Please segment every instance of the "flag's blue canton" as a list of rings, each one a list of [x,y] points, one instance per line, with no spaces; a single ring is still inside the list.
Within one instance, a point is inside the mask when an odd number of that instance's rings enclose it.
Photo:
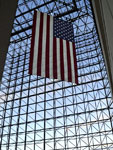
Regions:
[[[73,42],[74,42],[74,36],[73,27],[72,23],[71,23],[67,21],[61,20],[57,18],[54,17],[53,28],[53,32],[55,33],[53,33],[56,38],[59,38]]]

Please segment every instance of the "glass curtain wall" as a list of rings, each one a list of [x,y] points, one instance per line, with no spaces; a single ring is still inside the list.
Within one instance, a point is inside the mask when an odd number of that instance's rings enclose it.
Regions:
[[[19,0],[10,41],[9,47],[2,80],[0,87],[0,149],[3,150],[113,150],[113,127],[112,120],[113,108],[110,89],[105,65],[101,47],[98,36],[92,10],[91,3],[89,0]],[[57,15],[58,17],[72,22],[74,29],[74,34],[77,58],[78,76],[79,84],[77,85],[71,83],[59,81],[28,74],[30,51],[31,37],[34,9],[53,15]]]

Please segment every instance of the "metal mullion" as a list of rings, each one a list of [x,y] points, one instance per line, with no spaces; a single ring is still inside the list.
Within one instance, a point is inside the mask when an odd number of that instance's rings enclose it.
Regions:
[[[20,122],[19,124],[20,119],[20,115],[21,105],[21,101],[22,91],[22,87],[21,85],[21,90],[19,104],[18,117],[18,118],[16,126],[17,125],[16,137],[15,150],[17,150],[18,142],[18,138],[19,128]]]
[[[66,88],[74,87],[75,85],[72,85],[72,86],[67,86],[67,87],[59,88],[59,89],[55,89],[55,91],[58,91],[62,89],[66,89]],[[79,83],[79,87],[80,85],[85,85],[92,82],[91,81],[88,81],[83,83]],[[103,78],[100,79],[97,79],[92,81],[94,84],[96,82],[102,81]],[[50,91],[43,92],[38,94],[38,95],[41,95],[45,93],[49,93]],[[34,96],[36,94],[30,95],[29,97]],[[19,91],[15,92],[15,94],[18,93]],[[11,93],[10,94],[14,94],[14,92]],[[22,91],[26,91],[26,89]],[[86,75],[89,75],[89,73],[87,74]],[[82,74],[80,77],[83,76]],[[98,72],[95,72],[95,73],[98,73]],[[94,74],[93,72],[92,74]],[[25,96],[23,98],[25,98]],[[100,71],[99,71],[100,72]],[[85,76],[85,75],[84,75]],[[28,82],[27,82],[28,83]],[[21,85],[21,84],[20,85]],[[30,89],[30,88],[29,88]],[[32,89],[33,89],[33,88]]]
[[[82,37],[92,34],[92,31],[89,31],[89,32],[81,34],[75,35],[75,39],[80,38],[81,40],[81,36]],[[74,26],[76,26],[75,24]]]
[[[32,18],[27,19],[29,20],[21,21],[21,23],[19,22],[16,24],[14,24],[14,28],[16,28],[23,25],[26,25],[27,22],[27,24],[32,21]],[[17,18],[15,21],[18,20]]]
[[[77,135],[77,129],[76,124],[75,111],[75,105],[77,105],[77,100],[75,103],[76,98],[77,97],[73,96],[73,102],[72,107],[73,105],[74,118],[75,130],[75,140],[76,146],[76,150],[78,150]],[[72,87],[72,94],[74,93],[74,89],[76,92],[76,88],[74,87]]]
[[[66,118],[65,116],[66,129],[65,134],[67,134],[66,137],[66,149],[68,149],[68,140],[69,136],[68,138],[68,133],[67,120],[67,115],[68,117],[67,110],[66,99],[66,95],[64,98],[65,99],[64,103],[65,105],[64,109],[65,107]],[[71,106],[73,105],[71,104],[70,104]],[[65,95],[65,90],[64,93]],[[72,111],[71,110],[71,112],[72,112]]]
[[[18,141],[19,127],[20,116],[21,104],[22,92],[23,88],[22,90],[23,83],[23,79],[22,77],[22,82],[20,92],[19,106],[18,114],[17,127],[17,132],[16,130],[17,134],[16,139],[15,150],[16,150],[18,145]],[[23,75],[24,73],[24,67],[23,69]],[[25,61],[24,59],[24,63],[25,65]],[[25,59],[25,56],[24,57]],[[19,60],[19,59],[18,58],[18,60]]]
[[[44,138],[43,145],[43,149],[46,150],[46,93],[44,93],[44,120],[43,118],[44,124],[44,136],[43,134]],[[46,82],[46,77],[44,81],[45,82],[44,89],[45,92],[46,90],[46,85],[47,87]]]
[[[68,98],[70,96],[75,96],[75,95],[74,93],[73,95],[65,96]],[[79,102],[75,104],[81,104],[85,102]],[[86,93],[92,92],[90,91],[86,91],[88,92],[83,92],[83,94]],[[60,98],[55,98],[55,100],[62,98],[63,97],[58,97]],[[58,108],[63,107],[61,106],[57,107],[55,108]],[[77,95],[81,94],[82,93],[77,93],[79,94],[76,94]],[[99,102],[99,99],[96,99],[97,102],[98,100]],[[87,102],[91,102],[90,101],[89,99]],[[98,90],[98,89],[96,90],[94,90],[94,92]],[[47,101],[49,101],[53,100],[51,99],[49,100]],[[95,100],[90,100],[92,101],[96,101]],[[40,103],[44,102],[42,101],[43,102],[38,102]],[[103,89],[99,89],[100,90],[104,89],[102,88]],[[69,106],[71,105],[66,105]],[[19,107],[14,107],[17,108]],[[8,110],[10,109],[5,109]],[[103,97],[102,99],[104,99]],[[34,102],[33,104],[35,104]],[[25,104],[24,106],[26,106]],[[14,116],[16,116],[15,114]],[[38,111],[37,110],[37,112],[38,112]],[[40,111],[39,110],[39,112],[40,112]],[[7,117],[6,116],[6,118],[7,118]]]
[[[89,133],[88,133],[88,127],[87,127],[87,117],[86,117],[86,114],[88,113],[86,111],[85,118],[86,118],[87,139],[88,139],[88,144],[90,144],[88,135]],[[88,109],[90,111],[89,102],[87,102]],[[85,109],[85,103],[84,103],[84,109]],[[91,116],[89,111],[89,116]],[[93,84],[92,84],[92,87],[93,87]],[[92,77],[91,77],[92,78]],[[92,80],[93,80],[93,79]],[[93,90],[94,90],[94,89]],[[98,110],[97,110],[98,111]],[[90,150],[90,149],[89,150]]]
[[[1,143],[0,141],[1,144],[0,145],[2,146],[2,141],[3,133],[4,125],[5,121],[4,121],[6,113],[7,104],[8,102],[7,101],[8,97],[8,93],[10,89],[8,88],[8,89],[6,96],[7,94],[6,101],[3,103],[5,104],[5,108],[3,112],[4,112],[3,123],[2,131],[1,136]],[[10,82],[9,81],[8,87],[9,87],[10,86]],[[11,79],[11,75],[9,79],[10,80]],[[13,62],[13,58],[12,61]],[[13,63],[11,64],[13,65]],[[1,150],[1,146],[0,148]],[[14,53],[14,52],[13,51],[13,53]],[[11,69],[11,71],[12,71],[12,70]],[[8,142],[8,144],[9,144],[9,143]]]
[[[104,69],[101,69],[97,71],[93,71],[92,73],[87,73],[80,75],[77,76],[79,77],[84,76],[96,73],[100,72]],[[60,82],[58,81],[54,82],[56,83]],[[40,87],[44,86],[42,85],[38,86]],[[51,84],[52,83],[48,83],[47,85]],[[27,82],[29,81],[25,82],[23,83],[29,83]],[[37,79],[33,80],[33,81],[37,81],[35,80]],[[95,79],[93,82],[96,81]],[[84,68],[86,67],[81,67]],[[20,79],[22,78],[17,78]],[[81,83],[84,84],[86,83]],[[22,84],[17,84],[20,85]],[[76,85],[71,85],[74,86]],[[72,86],[67,86],[70,87]],[[80,69],[79,67],[78,69]],[[28,74],[27,76],[29,76]],[[49,92],[48,90],[47,92]],[[99,63],[98,62],[98,64],[99,64]],[[15,73],[14,72],[14,74],[15,74]],[[12,81],[12,80],[11,79],[11,81]],[[87,81],[87,83],[88,83],[88,82]],[[79,84],[80,86],[80,83]]]
[[[93,48],[89,50],[83,50],[85,51],[81,50],[80,52],[79,48],[76,48],[77,52],[76,51],[77,56],[84,54],[95,52],[95,48]],[[79,50],[79,51],[78,52],[78,50]]]
[[[101,108],[102,108],[102,104],[100,100],[100,104]],[[105,124],[107,123],[102,124],[104,125],[104,129],[106,132],[105,128]],[[102,112],[101,112],[104,119],[103,111],[103,109]],[[105,135],[106,140],[107,142],[107,137]],[[106,99],[107,107],[108,105],[107,101]],[[109,109],[108,107],[108,111],[109,113]],[[106,91],[104,92],[106,93]],[[110,117],[110,113],[109,116]],[[106,94],[106,95],[107,95],[108,94]],[[109,119],[110,119],[111,118],[109,118]],[[113,132],[113,131],[112,130],[112,132]]]
[[[62,91],[63,107],[63,116],[61,118],[63,117],[64,129],[64,149],[66,150],[67,146],[66,145],[66,126],[65,123],[66,125],[65,119],[66,117],[65,112],[66,114],[65,102],[65,98],[64,93],[65,95],[64,90],[64,88]],[[63,83],[64,84],[62,81],[62,87],[63,87]]]
[[[89,64],[87,65],[79,66],[78,69],[84,69],[88,67],[92,67],[91,66],[93,67],[99,64],[100,63],[95,62],[97,63],[90,63],[90,66]],[[95,71],[94,70],[91,74],[97,73],[102,71],[102,67],[101,70]],[[88,74],[83,74],[83,76],[86,76]],[[105,71],[104,67],[103,68]],[[79,63],[80,63],[80,62],[79,61]],[[79,75],[78,76],[79,78]]]
[[[13,98],[11,101],[12,101],[12,108],[10,108],[11,112],[10,120],[10,124],[11,126],[12,121],[13,113],[14,99],[15,93],[15,89],[16,85],[17,75],[16,76],[14,87],[14,91]],[[9,127],[9,132],[8,143],[7,147],[9,150],[10,144],[9,145],[10,142],[10,137],[11,131],[11,127],[10,125]],[[18,67],[16,71],[17,73],[18,71]],[[19,64],[19,60],[18,58],[18,62]],[[19,56],[18,55],[18,57],[19,57]],[[14,61],[14,58],[13,59]],[[13,70],[13,69],[12,68],[12,70]]]
[[[74,105],[77,104],[76,105],[85,103],[83,102],[78,102],[78,103],[74,103]],[[65,98],[68,98],[70,96],[75,96],[75,95],[74,93],[73,95],[65,96]],[[86,94],[92,91],[85,91],[87,92],[83,92],[83,94]],[[95,101],[95,99],[93,100],[89,100],[85,102],[88,102],[93,101],[91,102]],[[55,98],[55,100],[60,99],[63,97],[58,97],[60,98]],[[67,104],[69,105],[65,105],[67,106],[71,106],[71,104]],[[59,107],[55,107],[58,108],[63,107],[61,106],[57,106]],[[97,90],[93,90],[94,92],[98,90],[97,88]],[[101,98],[101,100],[102,100],[106,98]],[[99,101],[99,99],[96,99],[96,101]],[[38,111],[36,112],[41,112],[42,110]],[[76,94],[77,95],[78,95],[82,93],[77,93],[79,94]],[[49,101],[53,100],[51,99],[49,100],[47,101]],[[5,110],[11,110],[9,109],[11,108],[7,109]],[[19,107],[15,107],[13,108],[17,108]],[[47,109],[45,110],[49,110],[51,109]],[[12,116],[16,116],[18,115],[14,115]],[[102,88],[103,89],[98,89],[100,90],[104,89]],[[40,102],[38,103],[43,103],[41,102]],[[25,105],[24,105],[22,106],[27,106]],[[35,104],[34,102],[33,104]],[[6,118],[8,118],[7,116]]]
[[[19,19],[15,19],[15,20],[19,25],[20,28],[21,26],[21,30],[19,31],[26,31],[24,29],[18,20]],[[27,36],[28,36],[26,32],[23,33]],[[24,16],[25,15],[21,16],[26,20]],[[11,34],[14,35],[14,33]],[[16,30],[15,33],[17,32]],[[25,25],[26,25],[26,24],[25,23]],[[30,26],[30,25],[29,24],[29,26]],[[27,27],[26,26],[26,28],[27,28]]]
[[[26,104],[27,107],[26,112],[26,116],[25,129],[25,137],[24,150],[26,150],[27,144],[27,128],[28,118],[28,114],[29,102],[29,93],[28,91],[28,95],[27,106]],[[30,86],[30,83],[29,84]]]
[[[53,81],[53,110],[54,124],[54,149],[56,149],[56,106],[55,93],[55,89],[54,91],[55,87],[55,83]]]
[[[37,130],[35,129],[37,129],[36,124],[37,126],[36,122],[37,118],[37,101],[38,99],[36,94],[36,96],[35,109],[35,117],[34,130],[34,150],[36,150],[36,145],[35,147],[36,143],[36,134]],[[38,93],[38,88],[36,88],[36,93]],[[37,86],[38,84],[38,79],[37,81]]]
[[[8,101],[4,102],[5,107],[3,113],[4,118],[3,116],[2,121],[1,130],[2,130],[0,135],[1,139],[0,142],[1,140],[0,144],[0,148],[1,150],[1,146],[4,144],[2,144],[3,134],[4,127],[5,121],[4,122],[6,112],[7,102]]]
[[[27,39],[30,39],[32,35],[30,34],[27,36],[25,36],[15,40],[11,41],[10,44],[15,43],[19,43]]]
[[[96,109],[97,110],[95,110],[98,122],[97,120],[97,123],[99,131],[99,136],[101,142],[101,136],[100,129],[99,120],[99,116],[98,115],[99,109],[97,109],[97,106]],[[102,148],[102,141],[101,143],[101,150]],[[95,106],[97,105],[95,101]],[[100,110],[102,110],[101,108]]]
[[[90,145],[89,136],[88,135],[89,135],[88,130],[88,129],[87,116],[86,117],[87,113],[85,110],[85,114],[86,126],[86,132],[87,134],[88,145]],[[85,100],[84,102],[84,111],[85,109]],[[89,102],[87,102],[88,106],[89,109]],[[83,99],[85,99],[84,95],[83,94]],[[89,116],[90,114],[90,108],[89,110]],[[90,150],[90,147],[87,148]]]
[[[101,53],[100,55],[96,54],[98,55],[89,56],[91,57],[87,56],[85,57],[81,59],[82,58],[78,58],[77,62],[81,62],[87,60],[91,60],[95,58],[97,58],[97,56],[101,56]]]
[[[83,35],[84,38],[80,40],[79,39],[79,45],[83,45],[85,42],[85,40],[88,44],[89,40],[92,41],[90,40],[94,38],[94,36],[92,34],[91,37],[84,37]],[[75,39],[75,42],[78,43],[78,39],[77,42]],[[95,41],[91,40],[94,42],[97,42]],[[78,44],[77,44],[77,45],[78,45]]]
[[[95,134],[92,129],[93,124],[90,125],[90,126],[92,133],[90,133],[92,138],[93,136],[94,138],[94,134]],[[88,108],[90,111],[89,102],[93,102],[91,101],[89,101],[88,104]],[[91,123],[91,115],[89,115],[90,121]],[[98,118],[97,125],[99,121],[100,124],[100,120]],[[93,92],[94,96],[93,94],[95,100],[96,98],[94,93]],[[95,145],[93,140],[93,142],[93,148]],[[94,102],[96,106],[96,102],[98,101],[94,101]],[[96,109],[96,114],[98,110],[99,109]],[[93,83],[92,86],[93,88]],[[94,87],[93,90],[94,92]],[[87,123],[88,123],[88,122],[87,121]]]
[[[8,144],[7,148],[9,149],[10,145],[9,143],[10,143],[11,130],[11,126],[13,114],[13,111],[14,101],[15,100],[12,100],[11,113],[10,120],[9,131]],[[14,95],[13,94],[13,99],[14,99]]]
[[[25,131],[25,137],[24,150],[26,150],[27,144],[26,146],[27,140],[27,128],[28,116],[29,112],[28,114],[29,102],[29,98],[30,90],[28,90],[28,94],[26,108],[27,106],[26,113],[26,118]],[[30,89],[30,76],[29,79],[28,84],[29,82],[28,86]],[[26,58],[26,51],[24,57],[25,58]],[[26,68],[23,68],[23,72],[24,74],[24,69]],[[25,64],[25,59],[24,60],[24,66]],[[23,77],[22,79],[22,84],[23,82]],[[27,48],[27,45],[26,46]],[[23,92],[23,89],[22,90]]]
[[[105,133],[105,135],[112,132],[110,131],[112,130],[107,130],[109,131],[100,131],[100,134],[104,135]],[[90,133],[87,135],[93,135],[91,134],[98,136],[101,136],[97,133],[99,132],[97,130],[96,132]],[[67,137],[71,138],[69,137],[75,137],[75,135],[71,135]],[[81,134],[80,137],[82,137],[86,135],[86,134]],[[60,126],[62,127],[58,127],[58,129],[62,128],[63,130],[64,126]],[[63,138],[61,137],[56,137],[56,139]],[[32,131],[27,132],[30,133],[32,133]],[[60,132],[58,132],[62,134],[60,135],[64,135]],[[52,140],[54,138],[49,138]],[[23,132],[22,132],[23,135],[25,133]],[[6,137],[8,134],[5,134]],[[87,125],[85,124],[84,122],[85,126]],[[72,125],[75,126],[75,124]],[[6,142],[5,144],[7,145]],[[65,127],[67,127],[66,125]],[[68,127],[70,127],[69,125]],[[38,131],[40,131],[39,129]],[[43,140],[42,138],[41,140]],[[38,141],[37,139],[36,141]],[[43,129],[42,128],[42,130],[43,130]],[[48,130],[49,132],[49,129]],[[12,133],[12,135],[13,135],[13,134]],[[98,135],[96,135],[96,134],[97,134]],[[31,137],[31,139],[32,139],[32,138]],[[20,133],[20,134],[21,134],[21,133]]]
[[[58,118],[62,118],[67,116],[68,117],[75,115],[79,115],[87,113],[96,112],[97,110],[89,110],[91,111],[81,112],[73,114],[65,115],[54,117],[58,119]],[[107,108],[100,108],[102,109],[98,109],[98,112],[100,111],[107,110]],[[50,120],[55,118],[53,117],[49,118],[45,119],[47,120]],[[26,123],[30,123],[34,121],[29,121]],[[43,119],[40,119],[40,121],[43,121]],[[25,124],[23,123],[19,123],[21,126],[21,124]],[[18,125],[18,123],[17,124],[13,124],[15,125]],[[64,109],[64,106],[63,107]],[[61,108],[62,108],[62,107],[61,106]],[[99,122],[99,119],[98,120]],[[13,125],[12,125],[12,126],[13,126]]]
[[[95,43],[94,40],[92,43],[88,44],[88,43],[76,44],[76,49],[78,49],[91,46],[96,44]]]

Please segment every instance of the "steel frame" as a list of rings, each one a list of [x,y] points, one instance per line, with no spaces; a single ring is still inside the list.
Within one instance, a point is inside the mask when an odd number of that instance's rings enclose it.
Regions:
[[[51,150],[109,150],[113,149],[113,141],[112,106],[111,93],[105,65],[100,42],[98,36],[91,3],[89,0],[40,0],[42,1],[34,0],[19,0],[15,18],[8,52],[1,85],[0,98],[2,102],[0,106],[0,149],[3,150]],[[79,84],[74,86],[74,84],[35,76],[30,76],[28,73],[31,33],[34,9],[36,9],[72,22],[74,27],[76,51],[77,55],[77,60]],[[72,8],[76,8],[74,12]]]

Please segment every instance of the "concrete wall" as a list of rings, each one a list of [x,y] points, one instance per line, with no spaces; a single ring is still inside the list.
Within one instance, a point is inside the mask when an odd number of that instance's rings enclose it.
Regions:
[[[113,0],[92,0],[93,10],[94,8],[94,13],[96,21],[99,34],[101,43],[104,56],[109,79],[112,93],[112,97],[113,95]]]
[[[5,59],[6,61],[6,56],[8,48],[10,38],[11,34],[12,28],[13,23],[16,10],[18,0],[0,0],[0,82],[1,80],[4,67]]]

